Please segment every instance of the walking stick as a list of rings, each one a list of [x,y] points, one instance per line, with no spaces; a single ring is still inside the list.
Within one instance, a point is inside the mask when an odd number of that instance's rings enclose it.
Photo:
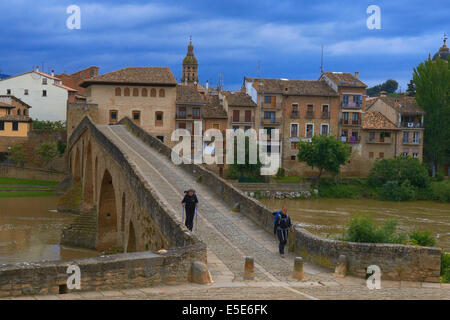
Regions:
[[[198,230],[198,218],[197,207],[196,205],[195,218],[196,230]]]
[[[185,209],[183,205],[182,207],[182,222],[184,225],[184,209]]]

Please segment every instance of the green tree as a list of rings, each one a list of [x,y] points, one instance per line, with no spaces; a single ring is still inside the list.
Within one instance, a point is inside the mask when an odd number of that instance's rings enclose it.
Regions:
[[[20,165],[21,163],[25,162],[26,158],[26,151],[23,145],[21,144],[14,144],[9,151],[9,159],[13,161],[16,165]]]
[[[387,80],[387,81],[383,83],[367,89],[367,95],[372,97],[373,96],[377,96],[379,95],[381,91],[385,91],[389,94],[391,94],[395,92],[398,88],[398,82],[394,80],[390,79]]]
[[[48,141],[44,141],[37,146],[35,150],[36,154],[38,154],[42,160],[41,165],[42,167],[42,164],[46,166],[54,159],[57,157],[58,153],[58,149],[57,144],[56,142]]]
[[[416,92],[414,81],[412,78],[408,84],[408,86],[406,92],[408,96],[413,96],[417,93]]]
[[[442,163],[447,154],[450,143],[450,98],[450,77],[449,62],[439,58],[434,61],[429,59],[417,66],[414,70],[413,79],[416,89],[416,93],[415,97],[418,104],[425,112],[424,123],[425,127],[424,138],[424,153],[426,160],[430,162],[433,176],[435,176],[438,165]]]
[[[248,136],[245,137],[245,164],[237,164],[237,139],[234,140],[234,163],[229,165],[229,170],[230,174],[235,176],[237,175],[241,176],[258,177],[260,176],[260,172],[262,165],[259,158],[259,146],[257,146],[257,164],[250,164],[249,158],[249,154],[250,150],[249,145],[250,140]]]
[[[304,162],[313,168],[319,168],[319,173],[317,179],[319,180],[324,170],[337,175],[340,171],[340,166],[346,163],[350,156],[350,149],[348,145],[332,136],[319,135],[313,137],[311,142],[301,141],[299,143],[298,162]]]

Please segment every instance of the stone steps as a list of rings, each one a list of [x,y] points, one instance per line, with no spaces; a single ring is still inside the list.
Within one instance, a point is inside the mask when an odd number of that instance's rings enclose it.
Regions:
[[[74,247],[80,247],[90,249],[95,249],[96,244],[97,232],[97,221],[95,211],[91,210],[91,211],[83,213],[75,218],[72,224],[63,229],[61,236],[61,244]]]

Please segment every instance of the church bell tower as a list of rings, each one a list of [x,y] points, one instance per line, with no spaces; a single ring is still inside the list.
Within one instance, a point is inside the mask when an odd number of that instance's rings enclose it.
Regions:
[[[182,64],[183,70],[181,81],[183,83],[198,83],[198,62],[194,54],[194,47],[192,43],[192,38],[191,36],[190,41],[190,42],[187,49],[187,54],[185,58],[183,60],[183,66]]]

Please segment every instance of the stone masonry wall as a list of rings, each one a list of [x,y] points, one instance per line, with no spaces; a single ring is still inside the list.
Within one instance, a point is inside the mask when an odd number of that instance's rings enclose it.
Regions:
[[[75,265],[80,268],[81,276],[81,290],[74,289],[73,291],[87,291],[134,288],[156,286],[160,284],[176,284],[190,281],[191,262],[204,259],[205,253],[196,246],[189,246],[184,248],[178,248],[163,254],[157,254],[150,252],[145,252],[121,254],[69,261],[65,261],[30,263],[24,263],[5,265],[0,265],[0,297],[27,295],[37,295],[65,293],[73,290],[67,290],[67,280],[71,274],[66,273],[69,265]]]
[[[308,260],[329,268],[334,268],[337,263],[338,256],[342,254],[347,255],[349,272],[360,277],[364,277],[366,268],[373,264],[378,265],[383,272],[382,279],[420,281],[439,282],[441,248],[408,246],[391,244],[376,244],[352,243],[320,238],[297,226],[294,233],[294,243],[295,251]],[[206,185],[213,190],[232,206],[239,205],[240,212],[246,216],[268,232],[273,232],[273,216],[271,210],[256,200],[249,197],[225,180],[201,166],[193,164],[181,164],[182,168],[191,174],[200,182]],[[168,157],[171,155],[171,149],[134,124],[129,118],[123,118],[120,123],[127,126],[129,130],[149,145],[155,148]]]
[[[0,165],[0,177],[4,177],[22,179],[26,179],[48,181],[63,181],[67,174],[50,171],[41,169],[23,168],[7,165]]]

